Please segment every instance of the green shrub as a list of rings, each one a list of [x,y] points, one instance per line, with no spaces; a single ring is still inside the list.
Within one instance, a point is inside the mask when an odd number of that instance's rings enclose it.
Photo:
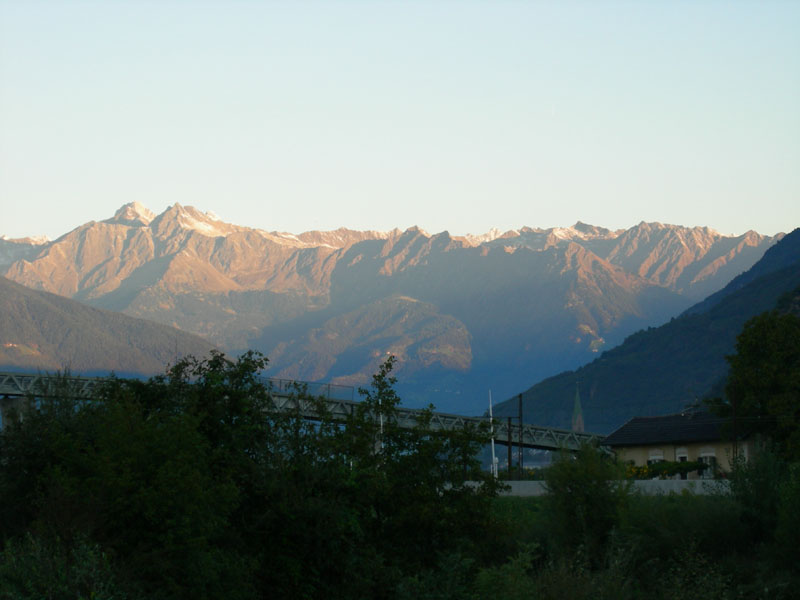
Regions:
[[[795,570],[800,571],[796,558],[800,542],[800,463],[793,463],[787,470],[787,474],[779,489],[779,493],[775,537],[778,548],[778,554],[784,563]]]
[[[550,540],[556,551],[565,554],[572,554],[581,546],[595,564],[602,559],[607,542],[612,530],[618,525],[621,512],[627,503],[630,495],[631,483],[624,480],[624,470],[607,456],[595,448],[587,445],[574,454],[563,453],[547,471],[545,478],[547,493],[545,497],[545,508],[549,516],[550,530]]]
[[[684,548],[688,541],[695,544],[700,551],[718,557],[747,546],[749,539],[738,526],[740,511],[738,504],[729,496],[709,496],[686,494],[675,494],[650,496],[635,493],[629,500],[622,514],[620,528],[620,538],[625,544],[636,548],[637,569],[650,570],[656,562],[668,560],[678,551]]]
[[[730,493],[740,507],[742,524],[746,527],[753,542],[769,542],[773,540],[777,522],[778,506],[780,501],[779,492],[787,472],[787,465],[776,452],[764,447],[746,462],[741,456],[734,460],[730,476]]]
[[[541,497],[524,497],[502,496],[494,500],[492,510],[497,523],[496,532],[499,541],[503,543],[501,553],[505,556],[513,555],[522,545],[537,544],[544,549],[549,532],[549,517],[545,509],[545,500]]]
[[[135,597],[123,589],[108,557],[98,545],[81,536],[68,543],[58,540],[46,540],[29,534],[19,540],[9,540],[0,554],[0,600],[31,600],[65,598],[103,600],[122,600]]]
[[[533,592],[535,588],[534,581],[534,563],[540,558],[541,550],[537,544],[526,545],[505,563],[496,567],[482,569],[478,574],[475,581],[475,588],[476,596],[480,599],[494,597],[509,600],[526,600],[534,598]]]
[[[694,471],[701,473],[710,465],[697,461],[660,461],[646,466],[648,480],[656,477],[663,479],[680,474],[687,474]]]
[[[656,597],[666,600],[725,600],[732,597],[731,593],[730,578],[723,573],[719,567],[702,554],[697,551],[692,543],[676,553],[674,557],[668,561],[666,570],[663,574],[654,590]]]

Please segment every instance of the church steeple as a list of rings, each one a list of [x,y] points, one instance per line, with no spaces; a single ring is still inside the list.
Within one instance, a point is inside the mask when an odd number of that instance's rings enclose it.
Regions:
[[[579,393],[578,382],[576,382],[576,391],[572,419],[572,431],[583,433],[584,431],[584,423]]]

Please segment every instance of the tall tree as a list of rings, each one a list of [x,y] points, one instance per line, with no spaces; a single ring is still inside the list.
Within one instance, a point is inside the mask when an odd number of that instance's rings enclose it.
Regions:
[[[746,323],[742,332],[737,338],[736,353],[727,357],[730,369],[726,390],[728,405],[727,410],[736,422],[736,427],[766,434],[776,443],[785,456],[800,458],[800,318],[790,313],[784,314],[773,311],[755,317]]]

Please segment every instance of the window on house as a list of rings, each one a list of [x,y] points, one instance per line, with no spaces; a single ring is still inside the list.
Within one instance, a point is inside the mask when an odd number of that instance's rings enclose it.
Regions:
[[[717,468],[717,464],[716,457],[712,455],[704,455],[699,458],[699,462],[706,464],[707,466],[703,471],[700,478],[707,479],[713,479],[716,473]]]
[[[651,466],[664,460],[663,455],[663,451],[659,449],[649,451],[649,457],[647,461],[647,466]]]

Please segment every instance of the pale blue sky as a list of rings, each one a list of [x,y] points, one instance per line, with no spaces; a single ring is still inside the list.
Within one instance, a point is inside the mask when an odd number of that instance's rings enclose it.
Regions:
[[[712,227],[724,233],[789,231],[800,224],[800,2],[455,2],[57,1],[0,0],[0,234],[57,236],[86,221],[106,218],[125,202],[139,201],[158,213],[175,201],[213,211],[226,221],[272,230],[423,228],[431,232],[482,233],[491,228],[568,226],[579,220],[612,228],[628,227],[643,220]]]

